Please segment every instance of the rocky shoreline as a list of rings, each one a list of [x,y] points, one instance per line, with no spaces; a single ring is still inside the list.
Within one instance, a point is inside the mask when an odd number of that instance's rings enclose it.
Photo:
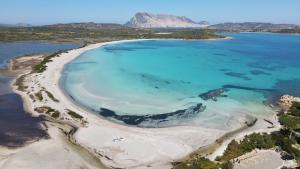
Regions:
[[[283,95],[280,99],[279,103],[282,108],[285,112],[291,107],[294,102],[299,102],[300,104],[300,99],[299,97],[295,97],[290,95]]]

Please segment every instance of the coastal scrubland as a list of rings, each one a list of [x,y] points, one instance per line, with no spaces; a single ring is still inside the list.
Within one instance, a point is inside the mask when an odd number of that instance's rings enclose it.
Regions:
[[[175,169],[232,169],[233,167],[232,163],[228,162],[227,162],[220,164],[213,162],[207,159],[202,157],[190,164],[185,164],[183,163],[176,165]]]
[[[43,26],[31,27],[0,27],[0,41],[19,41],[38,40],[42,40],[62,42],[74,42],[83,44],[88,43],[93,43],[109,41],[117,40],[130,39],[150,39],[161,38],[184,39],[212,39],[221,38],[224,36],[216,35],[214,30],[200,29],[146,29],[130,28],[122,25],[114,24],[107,24],[85,23],[79,23],[75,24],[60,24]]]
[[[296,34],[300,34],[300,28],[296,29],[284,29],[274,32],[275,33],[283,33]]]
[[[75,112],[71,110],[68,110],[68,114],[72,117],[76,119],[83,119],[83,116],[82,116]]]
[[[46,70],[47,66],[46,65],[47,63],[53,61],[51,60],[54,56],[55,57],[60,53],[62,52],[60,51],[58,52],[56,52],[49,55],[43,58],[43,60],[38,64],[34,65],[33,70],[33,72],[37,73],[41,73]]]

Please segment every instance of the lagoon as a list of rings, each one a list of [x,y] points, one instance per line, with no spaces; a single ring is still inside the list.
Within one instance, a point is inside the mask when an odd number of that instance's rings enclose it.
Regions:
[[[17,94],[13,92],[10,85],[12,81],[15,77],[8,77],[0,73],[0,146],[12,147],[16,147],[21,146],[26,143],[46,137],[49,137],[46,131],[40,127],[44,120],[40,117],[32,117],[29,113],[24,110],[22,98]],[[42,54],[49,53],[61,50],[66,50],[79,47],[79,44],[69,43],[58,43],[42,41],[23,41],[21,42],[0,42],[0,69],[5,69],[9,60],[15,57],[18,57],[28,55]]]

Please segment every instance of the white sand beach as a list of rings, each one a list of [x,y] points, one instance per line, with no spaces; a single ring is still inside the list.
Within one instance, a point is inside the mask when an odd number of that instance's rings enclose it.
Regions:
[[[290,167],[297,167],[297,164],[295,160],[283,160],[281,157],[280,152],[275,152],[277,151],[270,149],[272,150],[254,150],[251,152],[243,155],[233,160],[234,168],[235,169],[261,169],[279,169],[283,167],[283,166]]]
[[[14,86],[14,90],[22,96],[26,110],[34,115],[38,115],[34,108],[44,106],[48,106],[60,112],[60,122],[71,123],[80,127],[74,135],[77,144],[79,144],[101,160],[107,167],[136,168],[171,168],[171,162],[182,158],[201,147],[210,145],[218,138],[228,132],[224,130],[210,129],[197,126],[193,127],[189,126],[183,126],[163,128],[141,128],[133,127],[117,124],[99,117],[76,104],[67,96],[63,92],[59,85],[60,78],[65,65],[78,56],[86,51],[108,44],[127,42],[128,40],[121,41],[95,44],[63,53],[58,57],[53,58],[51,62],[47,63],[47,69],[43,73],[37,74],[36,73],[30,74],[25,78],[24,83],[27,87],[24,92],[18,90]],[[55,156],[56,152],[61,160],[51,160],[52,165],[58,165],[57,168],[64,168],[63,166],[72,163],[68,160],[76,161],[71,168],[78,168],[83,165],[87,168],[92,168],[95,166],[90,166],[76,154],[69,156],[63,154],[64,149],[60,147],[56,134],[50,134],[53,138],[49,140],[43,140],[39,142],[31,144],[18,153],[11,159],[0,162],[0,168],[7,166],[11,166],[14,161],[20,160],[20,162],[26,160],[26,164],[31,165],[30,160],[38,161],[42,164],[43,155],[48,156]],[[44,89],[52,93],[59,102],[55,102],[43,91],[43,100],[40,101],[29,97]],[[81,115],[87,123],[83,124],[82,120],[74,119],[67,114],[69,109]],[[262,130],[267,129],[268,125],[259,118],[258,123],[252,131],[256,130]],[[52,151],[44,154],[42,147],[47,147]],[[43,154],[38,158],[37,154],[33,153],[29,153],[29,151]],[[220,149],[215,155],[219,155],[222,149]],[[49,129],[51,133],[56,129]],[[48,159],[43,161],[50,161]]]
[[[22,148],[14,149],[0,148],[0,169],[41,169],[68,168],[84,168],[97,169],[103,167],[98,163],[94,162],[94,160],[85,153],[80,151],[79,149],[67,142],[67,141],[59,130],[56,125],[48,123],[49,125],[48,132],[51,138],[52,139],[44,139],[33,143],[29,145]]]

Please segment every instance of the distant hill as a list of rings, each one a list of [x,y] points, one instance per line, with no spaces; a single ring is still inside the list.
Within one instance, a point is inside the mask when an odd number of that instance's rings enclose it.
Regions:
[[[17,27],[32,27],[33,25],[26,23],[18,23],[14,25]]]
[[[125,24],[126,26],[136,28],[200,28],[207,27],[208,23],[204,21],[199,23],[195,22],[188,18],[183,16],[179,16],[160,14],[153,14],[147,13],[143,12],[145,13],[137,13],[132,17],[130,21]]]
[[[1,23],[0,22],[0,27],[6,27],[11,26],[9,24]]]
[[[0,27],[32,27],[32,25],[31,24],[23,23],[18,23],[16,24],[0,24]]]
[[[94,30],[111,29],[122,29],[127,27],[125,26],[120,24],[108,23],[102,23],[86,22],[87,23],[82,22],[84,23],[72,23],[60,24],[46,25],[42,27],[55,28],[63,28],[68,29],[66,28],[75,29],[83,29]]]
[[[223,23],[209,26],[208,28],[211,29],[221,30],[225,31],[229,31],[248,32],[255,32],[253,31],[260,32],[275,32],[281,30],[298,29],[299,27],[298,25],[290,24],[275,24],[269,23],[253,22],[235,23],[227,22],[229,23]]]

